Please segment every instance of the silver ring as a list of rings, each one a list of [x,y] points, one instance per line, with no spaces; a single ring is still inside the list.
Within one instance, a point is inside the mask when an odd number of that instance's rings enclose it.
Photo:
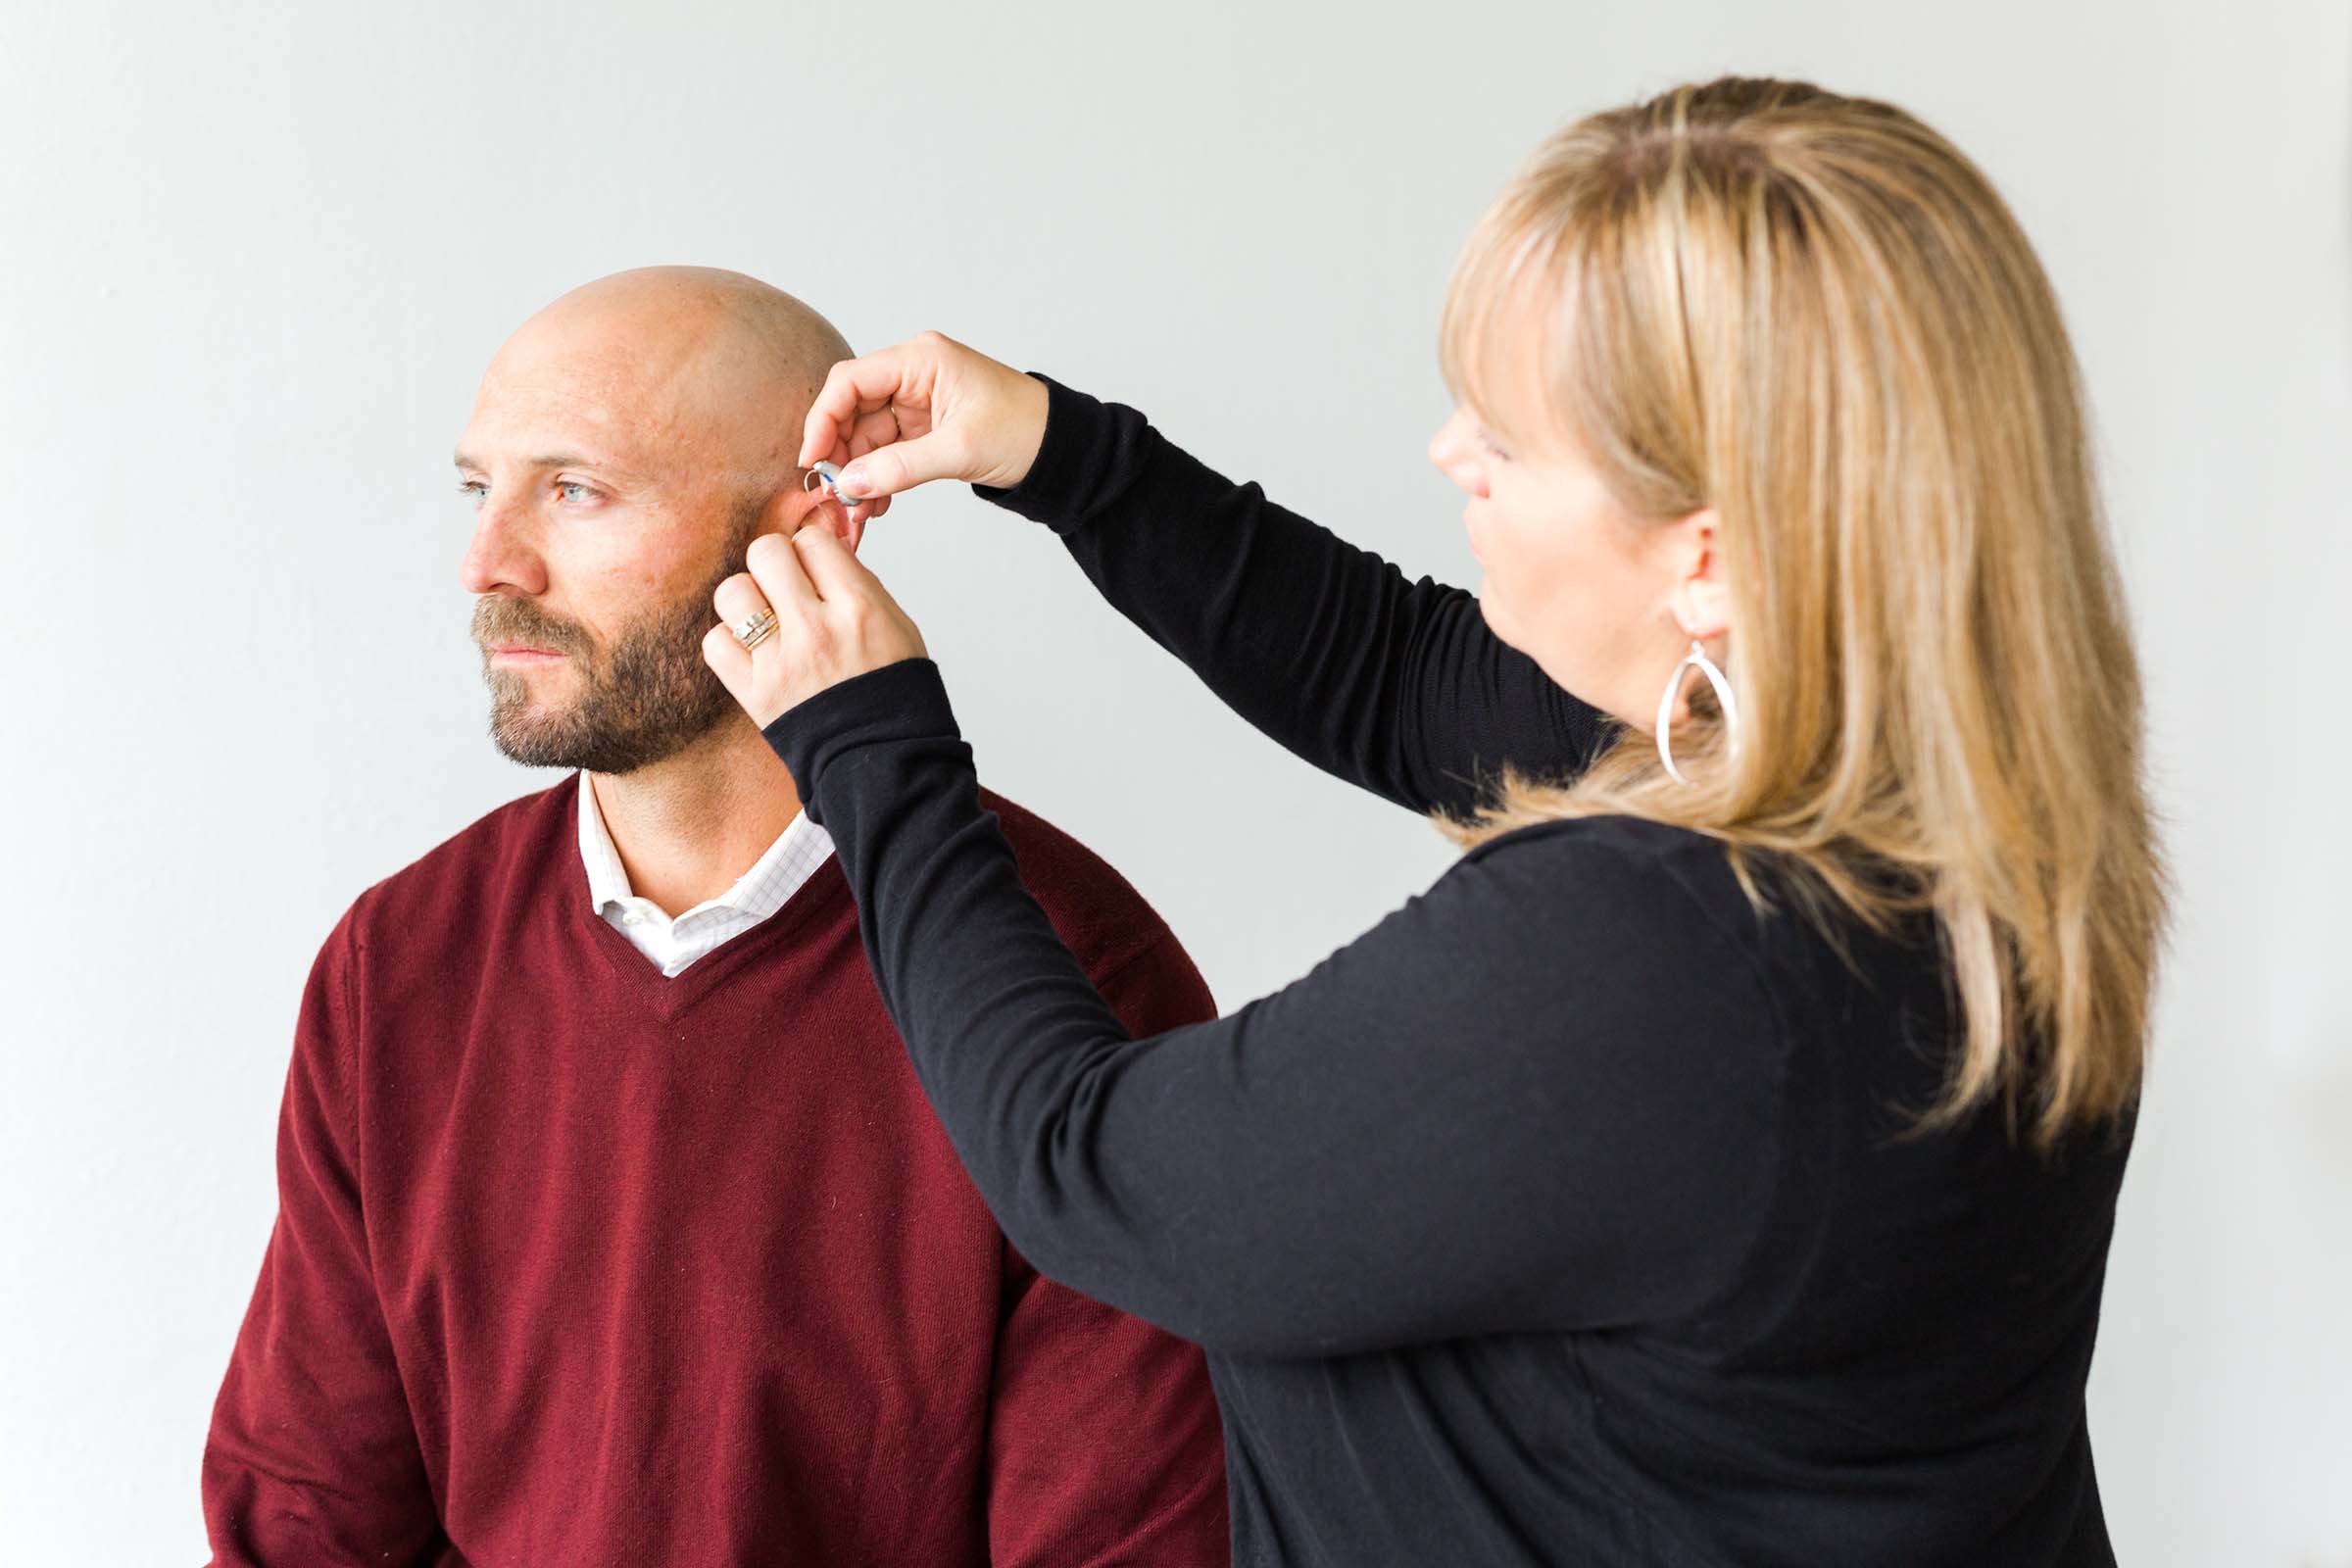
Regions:
[[[742,647],[749,652],[774,633],[778,621],[771,608],[762,610],[729,628],[731,633]]]

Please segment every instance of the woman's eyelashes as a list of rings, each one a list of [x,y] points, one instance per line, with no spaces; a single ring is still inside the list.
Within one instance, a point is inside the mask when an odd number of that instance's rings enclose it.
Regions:
[[[1482,426],[1477,428],[1477,439],[1489,454],[1501,461],[1510,462],[1510,455],[1495,440],[1490,432]]]

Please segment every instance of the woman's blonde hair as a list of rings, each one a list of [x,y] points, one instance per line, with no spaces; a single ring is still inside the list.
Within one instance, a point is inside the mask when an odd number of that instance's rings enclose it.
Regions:
[[[1465,846],[1540,820],[1613,812],[1677,824],[1726,842],[1749,897],[1766,904],[1747,852],[1764,852],[1819,914],[1838,903],[1883,932],[1906,912],[1934,912],[1966,1029],[1945,1092],[1921,1124],[1946,1126],[1991,1099],[2030,1115],[2036,1144],[2118,1111],[2135,1100],[2169,889],[2142,782],[2141,687],[2088,452],[2078,370],[2051,288],[2018,223],[1984,175],[1946,140],[1901,109],[1788,81],[1726,78],[1581,120],[1544,142],[1479,221],[1456,268],[1441,325],[1441,365],[1456,398],[1509,437],[1512,424],[1572,439],[1634,515],[1664,520],[1711,506],[1732,608],[1728,673],[1742,723],[1736,755],[1701,683],[1672,740],[1688,787],[1665,774],[1649,736],[1627,733],[1580,779],[1556,784],[1506,772],[1488,810],[1440,825]],[[1545,408],[1515,411],[1493,391],[1513,347],[1539,352]]]

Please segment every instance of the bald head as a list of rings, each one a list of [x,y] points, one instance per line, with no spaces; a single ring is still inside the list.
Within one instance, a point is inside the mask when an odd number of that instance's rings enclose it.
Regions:
[[[709,484],[736,494],[776,488],[794,477],[802,421],[830,366],[852,352],[833,324],[799,299],[746,274],[716,269],[667,266],[616,272],[569,291],[524,322],[495,355],[483,379],[467,437],[553,441],[566,451],[589,444],[608,465],[692,503]]]
[[[612,274],[569,292],[527,320],[492,358],[458,452],[463,488],[474,497],[476,521],[461,576],[477,601],[472,628],[493,692],[492,732],[502,751],[518,761],[620,774],[659,763],[745,721],[743,714],[701,653],[720,582],[744,567],[748,544],[761,531],[788,533],[820,515],[855,548],[858,530],[843,514],[802,489],[796,461],[807,412],[832,364],[851,355],[839,332],[801,301],[738,272],[663,266]]]

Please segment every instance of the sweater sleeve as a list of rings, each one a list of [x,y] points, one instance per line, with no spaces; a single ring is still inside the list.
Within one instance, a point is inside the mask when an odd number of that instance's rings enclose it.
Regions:
[[[1231,1556],[1221,1426],[1202,1351],[1158,1328],[1045,1278],[1008,1243],[1005,1261],[1005,1306],[997,1344],[988,1456],[991,1562],[1001,1568],[1085,1568],[1142,1562],[1176,1568],[1223,1568]],[[1178,944],[1165,938],[1118,965],[1103,987],[1122,1028],[1147,1036],[1215,1015],[1206,987]]]
[[[842,855],[874,973],[929,1099],[1006,1235],[1046,1275],[1219,1351],[1257,1355],[1330,1355],[1489,1333],[1564,1330],[1658,1320],[1693,1309],[1734,1277],[1771,1188],[1780,1089],[1776,1031],[1751,952],[1673,879],[1619,849],[1541,828],[1491,843],[1295,984],[1231,1015],[1134,1038],[1111,1011],[1025,890],[977,784],[933,662],[911,659],[846,681],[788,710],[764,731]]]
[[[368,1265],[352,1104],[356,1037],[350,1004],[356,904],[321,946],[303,994],[277,1131],[278,1213],[256,1287],[216,1402],[201,1469],[201,1491],[215,1568],[285,1568],[323,1563],[420,1564],[437,1560],[444,1539]]]
[[[1565,776],[1590,762],[1605,734],[1602,714],[1553,683],[1530,658],[1500,641],[1487,626],[1475,596],[1425,577],[1409,582],[1398,568],[1269,500],[1256,482],[1234,484],[1168,441],[1135,409],[1095,398],[1032,371],[1049,389],[1049,420],[1029,474],[1012,489],[973,486],[977,495],[1051,526],[1105,599],[1190,668],[1244,718],[1307,761],[1413,810],[1467,811],[1505,762],[1536,776]]]

